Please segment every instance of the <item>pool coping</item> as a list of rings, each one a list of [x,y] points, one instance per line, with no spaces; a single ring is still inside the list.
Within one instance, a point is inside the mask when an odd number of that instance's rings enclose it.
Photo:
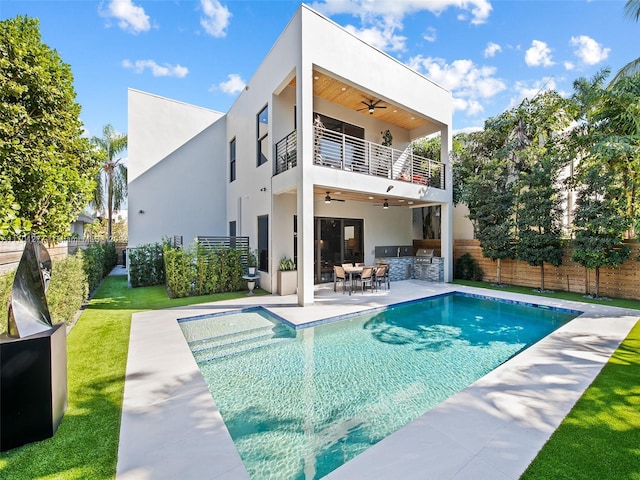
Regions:
[[[298,307],[295,296],[282,297],[274,295],[133,314],[122,413],[120,441],[116,478],[125,480],[187,478],[240,479],[249,477],[180,330],[177,319],[260,305],[298,327],[319,322],[327,318],[455,291],[510,301],[516,300],[551,307],[579,310],[584,313],[447,400],[327,475],[325,479],[336,480],[359,478],[376,479],[400,478],[463,479],[470,478],[517,479],[535,456],[640,317],[640,311],[446,284],[433,284],[412,280],[392,283],[391,291],[346,297],[325,286],[316,287],[314,306]]]

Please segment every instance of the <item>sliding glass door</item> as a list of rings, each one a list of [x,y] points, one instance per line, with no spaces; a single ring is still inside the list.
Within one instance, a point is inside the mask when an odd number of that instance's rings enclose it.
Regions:
[[[345,263],[356,263],[364,261],[363,228],[364,219],[316,218],[314,235],[315,241],[315,283],[333,282],[333,266]]]

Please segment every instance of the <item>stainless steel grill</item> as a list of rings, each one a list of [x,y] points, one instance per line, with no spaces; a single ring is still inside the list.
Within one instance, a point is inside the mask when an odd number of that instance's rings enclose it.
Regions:
[[[418,264],[427,263],[431,263],[432,259],[434,255],[434,251],[433,249],[429,249],[419,248],[421,249],[417,249],[416,254],[414,259],[415,263],[420,263]]]

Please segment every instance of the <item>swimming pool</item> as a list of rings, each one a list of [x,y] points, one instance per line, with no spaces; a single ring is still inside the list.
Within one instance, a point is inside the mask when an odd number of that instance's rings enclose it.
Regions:
[[[295,330],[262,309],[182,320],[180,324],[236,446],[252,479],[320,478],[484,375],[514,355],[576,316],[580,312],[543,309],[456,294],[411,302],[313,327]]]

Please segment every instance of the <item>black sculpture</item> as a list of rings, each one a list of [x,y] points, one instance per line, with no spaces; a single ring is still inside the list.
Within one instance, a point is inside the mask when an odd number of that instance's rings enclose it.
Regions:
[[[9,303],[7,334],[0,335],[0,452],[25,444],[53,436],[64,415],[67,405],[66,329],[64,323],[52,324],[45,294],[51,276],[52,264],[47,249],[33,236],[29,236],[16,273]]]

